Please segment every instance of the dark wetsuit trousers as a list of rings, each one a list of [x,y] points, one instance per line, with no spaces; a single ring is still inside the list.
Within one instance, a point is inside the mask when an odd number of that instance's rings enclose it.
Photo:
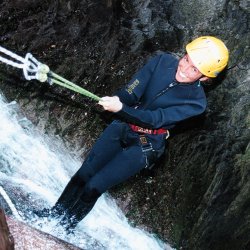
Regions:
[[[137,173],[144,168],[148,162],[149,157],[143,151],[140,142],[140,136],[129,128],[130,127],[125,123],[114,121],[104,131],[92,148],[81,167],[71,179],[52,210],[57,214],[65,214],[64,218],[61,220],[61,224],[66,226],[68,228],[74,228],[91,210],[100,195],[112,187],[126,180]],[[152,143],[154,147],[157,144]],[[158,150],[154,150],[154,152],[159,152]]]
[[[118,121],[113,121],[104,131],[91,150],[81,167],[76,174],[85,182],[85,186],[82,188],[88,191],[96,190],[100,195],[113,186],[126,180],[140,171],[146,166],[146,158],[141,148],[139,141],[139,136],[134,132],[125,124]]]

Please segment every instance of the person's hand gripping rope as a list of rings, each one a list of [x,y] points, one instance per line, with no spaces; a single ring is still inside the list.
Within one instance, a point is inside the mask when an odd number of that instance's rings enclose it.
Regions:
[[[123,105],[119,98],[120,97],[115,96],[109,97],[111,96],[104,96],[106,97],[102,97],[99,101],[98,104],[102,106],[104,109],[105,110],[116,113],[117,112],[119,112],[122,108]]]

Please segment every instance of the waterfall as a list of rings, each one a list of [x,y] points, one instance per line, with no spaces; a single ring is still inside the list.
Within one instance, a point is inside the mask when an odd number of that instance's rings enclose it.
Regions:
[[[84,220],[76,227],[75,234],[66,234],[56,221],[39,218],[34,219],[33,213],[33,209],[48,207],[53,205],[65,186],[69,179],[82,164],[75,154],[70,153],[64,146],[60,138],[51,138],[40,133],[34,125],[26,118],[22,116],[18,106],[15,101],[8,103],[1,93],[0,100],[0,186],[4,188],[24,222],[33,226],[56,237],[60,238],[81,248],[91,250],[96,249],[143,250],[172,249],[169,245],[161,241],[154,235],[149,233],[144,230],[131,226],[126,218],[116,204],[114,199],[107,193],[101,196],[98,200],[94,208]]]

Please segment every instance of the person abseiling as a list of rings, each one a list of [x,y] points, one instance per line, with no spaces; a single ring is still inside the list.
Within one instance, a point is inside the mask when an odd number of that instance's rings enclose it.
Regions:
[[[186,54],[179,60],[170,54],[164,53],[153,58],[140,70],[136,73],[130,82],[123,89],[118,91],[115,96],[107,96],[100,99],[99,103],[105,110],[116,113],[119,119],[112,122],[104,131],[93,147],[80,168],[70,180],[56,203],[50,210],[50,215],[59,216],[60,222],[67,230],[72,229],[89,213],[100,196],[112,187],[126,180],[146,167],[150,167],[165,151],[165,139],[169,134],[168,130],[172,128],[179,122],[200,114],[204,112],[207,104],[205,94],[201,83],[209,78],[215,78],[228,64],[229,52],[225,45],[220,39],[210,36],[202,36],[186,45]]]

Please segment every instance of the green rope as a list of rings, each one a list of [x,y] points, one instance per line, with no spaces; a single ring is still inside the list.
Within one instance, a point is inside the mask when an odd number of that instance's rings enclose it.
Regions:
[[[77,85],[56,74],[55,73],[50,71],[49,74],[49,75],[50,82],[53,83],[57,84],[64,87],[72,90],[83,95],[91,98],[97,101],[99,101],[101,98],[92,93]],[[54,77],[52,78],[50,78],[50,77]]]

